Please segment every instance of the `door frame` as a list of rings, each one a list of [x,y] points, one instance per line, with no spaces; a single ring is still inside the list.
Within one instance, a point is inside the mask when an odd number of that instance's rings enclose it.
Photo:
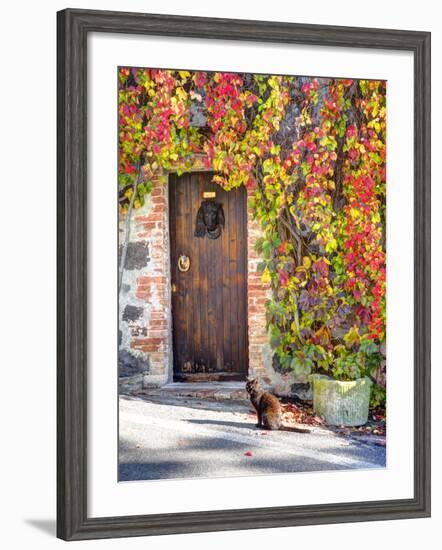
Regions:
[[[245,298],[245,320],[246,324],[245,337],[245,368],[238,374],[232,374],[232,379],[223,376],[222,380],[217,379],[216,373],[200,374],[190,375],[188,380],[184,381],[176,379],[175,363],[174,328],[174,316],[172,294],[172,255],[171,236],[172,230],[171,223],[170,210],[171,176],[180,177],[175,171],[169,171],[167,181],[167,224],[169,233],[168,240],[168,250],[167,250],[169,266],[170,326],[170,345],[171,355],[169,365],[170,371],[170,382],[191,383],[196,382],[207,383],[223,381],[234,381],[241,382],[245,381],[249,373],[250,366],[249,349],[249,311],[248,302],[249,298],[248,294],[249,280],[248,228],[248,196],[246,190],[244,190],[245,196],[244,212],[245,228],[245,234],[244,243],[242,249],[245,259],[245,270],[244,274],[245,282],[244,286]],[[185,172],[185,174],[194,175],[199,174],[212,175],[216,173],[213,169],[206,169],[199,167]]]

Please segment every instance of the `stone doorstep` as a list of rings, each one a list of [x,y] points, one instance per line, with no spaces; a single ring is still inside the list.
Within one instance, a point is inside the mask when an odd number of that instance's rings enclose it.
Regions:
[[[137,395],[175,397],[183,397],[201,399],[228,400],[239,400],[244,401],[248,400],[244,382],[207,382],[201,383],[173,382],[159,387],[145,388],[136,392]]]

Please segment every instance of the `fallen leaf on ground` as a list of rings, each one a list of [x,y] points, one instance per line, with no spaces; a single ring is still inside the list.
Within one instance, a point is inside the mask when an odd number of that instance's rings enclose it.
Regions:
[[[319,426],[324,424],[323,419],[318,415],[313,414],[312,407],[307,405],[298,405],[294,403],[289,403],[282,404],[283,417],[284,421],[288,424],[304,424],[314,426]]]
[[[243,454],[246,456],[253,456],[253,453],[250,451],[248,451]]]

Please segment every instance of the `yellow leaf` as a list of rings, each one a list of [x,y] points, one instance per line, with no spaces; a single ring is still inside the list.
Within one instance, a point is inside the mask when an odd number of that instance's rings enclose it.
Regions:
[[[307,269],[309,269],[311,265],[311,260],[308,256],[304,256],[303,259],[303,266]]]
[[[333,238],[332,237],[327,243],[325,247],[326,252],[329,253],[330,253],[337,249],[337,241]]]
[[[187,93],[182,87],[178,87],[176,90],[176,94],[179,98],[179,99],[183,100],[183,101],[187,99]]]
[[[270,273],[269,272],[267,268],[268,267],[266,267],[263,272],[262,277],[261,279],[263,283],[267,283],[271,281]]]
[[[360,340],[360,337],[359,332],[357,326],[353,326],[347,333],[344,337],[344,341],[346,345],[347,348],[350,349],[355,345],[359,344]]]
[[[188,78],[190,75],[191,74],[187,71],[179,71],[179,74],[182,79]]]

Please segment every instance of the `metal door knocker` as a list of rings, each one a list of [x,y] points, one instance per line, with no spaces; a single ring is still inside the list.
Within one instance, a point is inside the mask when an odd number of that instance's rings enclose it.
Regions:
[[[209,239],[217,239],[221,234],[221,229],[225,224],[225,219],[222,204],[211,200],[207,200],[202,202],[198,210],[196,221],[195,236],[203,238],[206,234]]]
[[[190,267],[190,258],[183,254],[179,256],[178,261],[178,268],[180,272],[185,272],[189,271]]]

